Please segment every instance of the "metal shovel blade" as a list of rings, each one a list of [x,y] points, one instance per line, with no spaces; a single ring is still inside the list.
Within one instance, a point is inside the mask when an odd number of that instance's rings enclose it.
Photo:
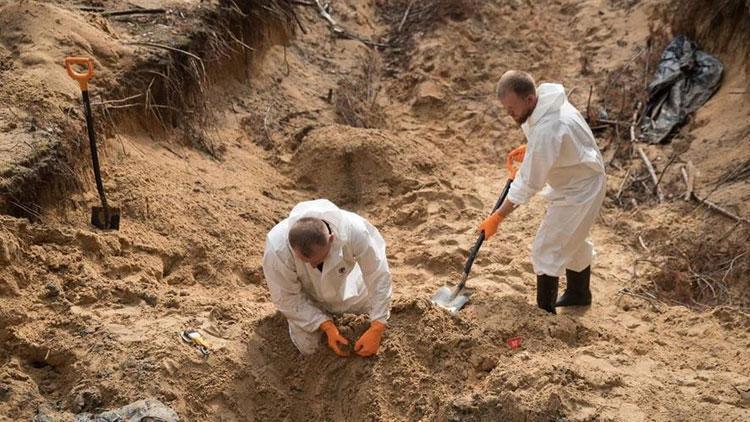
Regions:
[[[431,299],[432,303],[453,313],[457,312],[468,302],[470,294],[466,289],[458,290],[447,286],[443,286],[435,293]]]
[[[120,216],[120,208],[109,207],[109,216],[108,220],[105,211],[103,207],[92,207],[91,214],[91,224],[96,227],[103,230],[119,230]]]

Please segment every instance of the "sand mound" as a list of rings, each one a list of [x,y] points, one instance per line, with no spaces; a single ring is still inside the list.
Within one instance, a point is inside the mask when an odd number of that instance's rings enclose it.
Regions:
[[[546,420],[561,408],[553,388],[534,393],[519,388],[518,379],[509,378],[514,372],[513,367],[523,361],[530,362],[532,356],[521,350],[512,351],[505,343],[508,337],[522,334],[528,347],[537,351],[565,349],[567,344],[553,336],[582,338],[583,329],[570,319],[556,322],[548,329],[550,318],[534,307],[515,297],[508,296],[484,301],[482,307],[469,306],[468,316],[454,316],[429,304],[427,300],[397,300],[393,308],[392,319],[379,355],[371,360],[354,357],[341,359],[328,352],[321,343],[324,352],[308,357],[300,356],[286,334],[286,320],[278,313],[252,324],[246,357],[255,363],[247,376],[240,379],[227,395],[236,407],[237,415],[252,414],[260,420],[301,419],[318,419],[334,421],[361,420],[458,420],[469,417],[473,420]],[[367,327],[366,316],[345,315],[336,321],[342,333],[351,340],[358,338]],[[541,383],[550,370],[540,371],[523,382]],[[483,318],[473,318],[478,312]],[[515,382],[516,388],[507,387]]]
[[[420,178],[435,176],[439,175],[442,167],[439,163],[444,160],[442,152],[429,142],[406,135],[384,130],[355,128],[341,125],[332,125],[311,131],[303,140],[292,159],[293,175],[302,187],[313,188],[321,195],[340,205],[348,205],[373,202],[380,198],[403,194],[420,186]]]

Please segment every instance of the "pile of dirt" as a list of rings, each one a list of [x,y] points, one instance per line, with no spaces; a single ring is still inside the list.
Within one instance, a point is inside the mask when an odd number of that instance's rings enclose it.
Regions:
[[[227,395],[236,407],[235,416],[253,414],[257,419],[311,418],[339,421],[356,419],[375,420],[409,419],[418,420],[477,418],[481,420],[540,420],[560,414],[559,389],[542,389],[536,394],[517,394],[506,386],[499,388],[496,384],[508,383],[507,377],[516,367],[531,364],[528,354],[521,349],[513,351],[504,342],[523,331],[526,347],[553,350],[566,348],[570,344],[584,344],[591,335],[569,317],[556,321],[549,328],[542,328],[550,318],[518,297],[490,298],[483,306],[494,309],[492,317],[481,320],[453,316],[423,300],[399,300],[393,306],[392,319],[378,357],[370,360],[353,357],[341,359],[326,352],[307,357],[301,356],[286,337],[278,334],[286,331],[286,320],[278,314],[259,320],[247,329],[253,334],[248,341],[248,358],[257,364]],[[365,316],[346,315],[336,321],[343,335],[354,341],[368,327]],[[543,382],[534,376],[524,381],[528,383]],[[508,391],[498,397],[489,391]],[[485,309],[474,308],[474,312],[485,313]]]
[[[342,205],[365,205],[375,203],[385,197],[398,196],[419,188],[421,177],[439,177],[444,170],[445,157],[439,149],[426,140],[385,130],[371,129],[363,130],[340,125],[332,125],[311,131],[302,141],[290,163],[295,178],[301,188],[315,189],[317,194]]]

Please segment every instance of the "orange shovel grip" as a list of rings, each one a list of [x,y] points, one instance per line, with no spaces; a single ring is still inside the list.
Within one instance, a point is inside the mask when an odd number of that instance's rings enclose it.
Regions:
[[[93,76],[94,71],[92,58],[87,57],[66,57],[64,61],[67,72],[70,77],[78,82],[82,91],[87,91],[88,87],[88,82]],[[82,65],[87,67],[87,72],[77,72],[73,67],[73,65]]]

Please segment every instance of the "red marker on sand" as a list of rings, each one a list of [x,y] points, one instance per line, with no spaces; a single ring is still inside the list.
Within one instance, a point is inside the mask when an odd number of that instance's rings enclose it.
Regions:
[[[519,348],[522,344],[522,339],[519,335],[519,337],[514,337],[507,340],[508,345],[511,349],[515,349]]]

